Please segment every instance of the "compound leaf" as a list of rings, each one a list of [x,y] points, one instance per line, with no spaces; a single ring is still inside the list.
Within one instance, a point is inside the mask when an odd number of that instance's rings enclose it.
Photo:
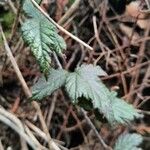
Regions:
[[[126,150],[141,150],[143,149],[137,147],[142,143],[142,141],[143,139],[141,135],[133,133],[134,134],[126,133],[128,134],[123,134],[119,136],[114,148],[114,150],[123,150],[121,149]]]
[[[39,81],[33,86],[32,91],[32,98],[30,99],[35,99],[40,100],[45,97],[52,94],[55,90],[59,88],[63,85],[64,85],[66,79],[67,73],[68,72],[62,69],[60,69],[56,70],[51,68],[48,76],[48,80],[46,82],[44,75],[41,79],[40,77]]]
[[[66,84],[65,86],[68,93],[74,103],[78,103],[78,101],[81,97],[85,97],[88,101],[89,99],[92,101],[93,107],[98,109],[108,120],[111,124],[119,123],[123,124],[127,123],[132,120],[136,117],[140,117],[140,113],[139,115],[137,111],[132,105],[127,104],[126,102],[121,99],[117,98],[115,92],[110,92],[106,86],[101,82],[98,76],[105,75],[107,74],[99,67],[95,67],[92,65],[81,65],[83,66],[77,68],[74,73],[69,73],[66,80]]]
[[[23,8],[25,12],[29,18],[24,22],[21,29],[22,29],[22,34],[23,38],[30,47],[33,54],[36,58],[40,66],[41,70],[45,73],[47,73],[50,66],[51,59],[50,58],[49,54],[53,51],[58,52],[56,53],[61,53],[63,49],[66,49],[66,45],[62,37],[61,37],[57,34],[57,30],[55,26],[37,10],[34,6],[31,1],[27,0],[24,3]]]

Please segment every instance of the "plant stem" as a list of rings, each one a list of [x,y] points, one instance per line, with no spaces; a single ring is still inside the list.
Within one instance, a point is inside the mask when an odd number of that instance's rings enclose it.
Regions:
[[[96,129],[94,125],[90,119],[87,115],[84,109],[82,108],[80,108],[80,109],[84,116],[87,122],[93,130],[99,140],[99,141],[106,150],[112,150],[112,148],[107,145],[102,138]],[[63,68],[59,61],[57,56],[56,53],[53,53],[54,57],[58,67],[61,69]]]
[[[4,39],[4,44],[6,52],[11,62],[13,67],[20,82],[22,86],[24,92],[27,98],[29,98],[33,95],[32,94],[23,77],[19,68],[13,55],[12,54],[11,50],[9,46],[3,31],[1,25],[0,26],[0,31],[2,35],[3,41]],[[39,105],[36,101],[33,101],[32,104],[37,111],[39,118],[40,121],[43,129],[47,136],[48,140],[49,149],[52,150],[52,149],[55,150],[60,150],[60,149],[53,140],[52,140],[47,127],[43,116]]]
[[[107,150],[112,150],[112,148],[105,143],[103,139],[100,135],[96,129],[94,125],[90,119],[87,115],[85,110],[82,108],[80,109],[84,116],[87,122],[93,130],[99,140],[103,147]]]

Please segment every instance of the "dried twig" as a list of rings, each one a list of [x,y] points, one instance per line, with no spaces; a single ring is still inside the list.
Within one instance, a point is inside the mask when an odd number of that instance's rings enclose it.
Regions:
[[[76,41],[83,45],[90,50],[93,50],[93,48],[81,40],[77,37],[72,34],[66,30],[61,26],[58,24],[51,18],[49,16],[35,1],[36,0],[31,0],[34,5],[47,19],[51,22],[60,30],[69,36]]]
[[[4,150],[4,148],[2,144],[1,139],[0,140],[0,150]]]
[[[29,89],[22,75],[16,62],[14,57],[13,56],[10,48],[8,44],[5,36],[1,26],[0,27],[0,31],[2,35],[2,37],[4,41],[5,50],[6,50],[8,56],[11,61],[13,67],[20,82],[22,86],[25,93],[25,94],[28,98],[32,96],[32,94]],[[59,150],[60,150],[59,148],[54,141],[53,142],[50,136],[49,132],[43,117],[39,104],[35,101],[33,101],[32,104],[37,111],[42,127],[47,136],[48,140],[48,144],[50,149]]]
[[[47,139],[46,134],[33,124],[27,120],[25,122],[27,126],[31,129],[39,136],[47,142]]]
[[[8,117],[8,112],[7,113],[4,109],[0,108],[0,121],[1,121],[10,127],[18,133],[31,147],[35,150],[38,148],[36,144],[27,136],[29,135],[26,135],[24,131],[20,128],[20,125],[16,124],[13,122],[15,120],[12,121],[10,116],[12,116],[12,113],[11,115],[10,113]],[[3,110],[3,114],[1,113]],[[4,115],[5,113],[6,115],[7,116]],[[15,116],[14,117],[15,119]]]
[[[107,145],[102,138],[98,132],[93,124],[90,119],[87,115],[84,109],[80,108],[82,109],[80,109],[84,116],[87,122],[94,131],[99,140],[103,147],[107,150],[112,150],[112,148]],[[62,66],[59,61],[56,55],[54,56],[56,57],[54,57],[56,61],[59,68],[62,68]],[[59,63],[58,64],[58,62],[59,62]]]
[[[75,0],[75,1],[72,5],[64,15],[65,16],[62,16],[60,20],[59,19],[58,24],[63,25],[66,21],[67,20],[71,17],[71,16],[78,8],[81,0]]]
[[[90,119],[87,115],[85,110],[81,108],[82,109],[80,109],[84,116],[87,122],[93,130],[96,135],[98,138],[103,147],[107,150],[112,150],[112,148],[107,145],[102,138],[98,132],[93,124]]]

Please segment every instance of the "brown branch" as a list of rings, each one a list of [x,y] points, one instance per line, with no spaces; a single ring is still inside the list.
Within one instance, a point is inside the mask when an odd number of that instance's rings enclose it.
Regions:
[[[51,18],[49,16],[35,1],[36,0],[31,0],[31,1],[38,10],[52,23],[60,30],[65,33],[65,34],[69,36],[73,39],[81,44],[90,50],[93,50],[93,48],[81,40],[77,37],[72,34],[66,30],[61,26],[58,24]]]
[[[112,148],[106,144],[98,132],[93,124],[90,119],[87,115],[85,110],[81,108],[82,109],[80,109],[84,116],[87,122],[93,130],[97,137],[98,137],[99,141],[106,150],[112,150]]]
[[[30,92],[29,88],[26,83],[21,73],[14,57],[12,54],[11,50],[9,46],[3,31],[1,25],[0,26],[0,31],[2,35],[3,41],[4,39],[4,44],[6,52],[11,62],[13,67],[20,82],[22,86],[24,92],[27,98],[31,97],[32,95],[31,90]],[[33,106],[37,111],[42,127],[47,136],[48,140],[48,144],[50,149],[59,150],[60,150],[59,148],[53,140],[52,142],[52,140],[47,127],[41,111],[39,104],[35,101],[33,101],[32,104]]]
[[[70,17],[78,8],[81,0],[75,0],[75,1],[72,5],[64,15],[65,16],[62,16],[60,20],[58,22],[59,25],[63,25],[66,21],[66,20],[70,18]]]

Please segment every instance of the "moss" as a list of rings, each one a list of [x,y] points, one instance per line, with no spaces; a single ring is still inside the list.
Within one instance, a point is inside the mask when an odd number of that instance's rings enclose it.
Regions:
[[[4,32],[4,33],[7,39],[9,37],[11,33],[11,29],[15,18],[15,15],[10,11],[6,11],[8,12],[4,12],[0,14],[0,21],[2,25]],[[0,46],[3,42],[2,38],[0,35]]]
[[[72,5],[73,4],[75,0],[69,0],[69,5]]]
[[[12,12],[8,11],[10,12],[7,12],[0,14],[0,18],[2,25],[4,29],[4,30],[9,29],[12,27],[14,20],[15,16]]]

